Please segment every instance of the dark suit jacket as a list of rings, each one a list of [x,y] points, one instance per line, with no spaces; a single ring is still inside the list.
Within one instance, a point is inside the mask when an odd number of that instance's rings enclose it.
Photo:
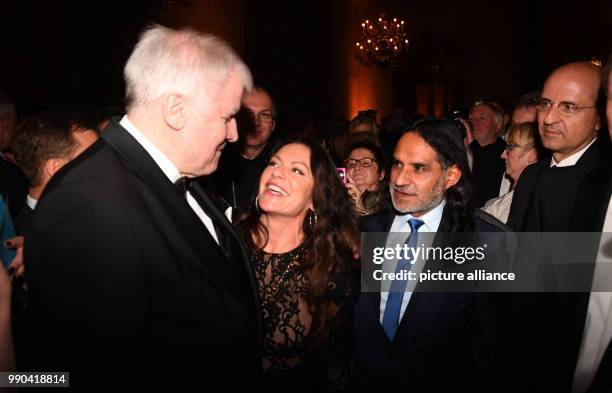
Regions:
[[[530,210],[534,200],[536,187],[544,170],[550,167],[550,157],[547,157],[527,167],[522,173],[517,183],[514,191],[513,198],[508,220],[508,224],[514,231],[532,231],[541,229],[530,228],[526,228],[528,216],[532,210]],[[578,164],[586,166],[585,173],[601,164],[603,160],[602,144],[597,139],[585,152],[578,161]],[[562,228],[557,231],[565,231],[567,228]],[[568,190],[572,192],[576,190]]]
[[[24,203],[14,221],[16,233],[19,235],[25,234],[28,230],[29,224],[32,219],[33,213],[34,215],[34,210],[29,207],[26,202]]]
[[[380,293],[361,293],[356,306],[354,333],[356,342],[357,368],[355,374],[355,387],[361,391],[420,392],[445,392],[478,391],[481,386],[488,384],[488,365],[495,349],[496,333],[497,296],[474,292],[464,293],[422,292],[414,291],[404,313],[394,340],[390,342],[380,322]],[[362,232],[389,232],[396,212],[388,208],[379,213],[366,217],[362,222]],[[489,222],[474,216],[475,232],[496,232],[505,230],[502,224],[493,219]],[[437,234],[448,230],[445,211]],[[433,245],[442,246],[437,235]],[[492,245],[491,249],[501,249]]]
[[[499,381],[500,391],[513,392],[528,385],[533,391],[548,392],[570,392],[583,333],[590,292],[545,292],[541,293],[516,293],[507,297],[508,312],[501,338],[503,345],[501,351],[506,373]],[[602,143],[598,140],[589,147],[577,164],[583,166],[583,174],[573,186],[562,184],[572,196],[569,211],[558,212],[569,217],[566,226],[554,228],[556,232],[597,232],[601,230],[610,195],[609,188],[606,196],[605,188],[609,186],[609,164],[604,164],[604,156],[602,152]],[[530,231],[541,231],[542,229],[527,223],[533,213],[533,202],[536,197],[534,190],[543,173],[550,165],[550,158],[529,166],[523,171],[516,187],[508,224],[516,230]],[[536,262],[532,256],[532,250],[526,247],[519,247],[522,253],[518,259],[519,263]],[[577,273],[588,278],[594,265],[580,264]],[[597,251],[597,244],[588,248]],[[540,217],[540,224],[545,224]]]
[[[0,193],[9,209],[13,223],[25,203],[25,199],[28,192],[28,182],[19,167],[11,162],[7,161],[2,157],[0,155]]]
[[[230,256],[224,253],[186,202],[182,193],[172,184],[142,147],[120,125],[112,121],[102,138],[53,177],[40,200],[26,237],[25,260],[31,292],[32,312],[38,330],[34,339],[39,350],[35,361],[37,370],[71,370],[71,385],[81,383],[112,383],[122,377],[133,383],[219,385],[229,386],[244,384],[257,387],[260,376],[261,317],[254,278],[245,252],[230,225],[216,209],[208,210],[212,219],[231,235]],[[196,185],[195,197],[207,199],[202,189]]]

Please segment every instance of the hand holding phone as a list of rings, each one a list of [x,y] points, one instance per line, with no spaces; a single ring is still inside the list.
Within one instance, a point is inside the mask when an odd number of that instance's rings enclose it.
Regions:
[[[345,167],[339,167],[341,168],[336,168],[337,173],[341,180],[342,184],[346,184],[348,180],[347,177],[347,172]]]

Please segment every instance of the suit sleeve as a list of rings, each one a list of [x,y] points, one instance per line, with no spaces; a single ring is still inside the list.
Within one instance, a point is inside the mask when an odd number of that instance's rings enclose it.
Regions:
[[[37,366],[47,371],[72,371],[71,380],[88,379],[103,373],[108,378],[113,375],[119,376],[129,370],[135,372],[146,367],[146,344],[149,336],[148,311],[144,267],[137,241],[123,209],[110,198],[96,197],[93,202],[79,202],[69,189],[58,189],[37,209],[31,231],[27,236],[24,253],[31,294],[33,316],[36,324]],[[66,201],[76,202],[71,207]]]
[[[540,163],[527,166],[519,178],[516,184],[508,217],[507,225],[513,230],[517,232],[521,230],[523,226],[529,205],[533,188],[540,169],[539,168]]]

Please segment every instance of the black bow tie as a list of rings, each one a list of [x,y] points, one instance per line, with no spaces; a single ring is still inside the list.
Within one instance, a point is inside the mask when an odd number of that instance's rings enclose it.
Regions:
[[[192,179],[188,177],[184,176],[177,179],[174,183],[174,184],[182,193],[186,193],[189,189]]]

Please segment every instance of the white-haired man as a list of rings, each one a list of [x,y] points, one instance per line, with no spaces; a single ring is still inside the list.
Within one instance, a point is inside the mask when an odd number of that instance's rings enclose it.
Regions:
[[[71,371],[70,385],[133,383],[221,385],[259,384],[261,320],[254,282],[245,253],[224,215],[212,204],[204,191],[188,179],[213,172],[225,143],[238,139],[234,115],[238,111],[243,91],[252,89],[251,73],[231,48],[220,39],[188,30],[172,30],[157,25],[144,32],[125,66],[127,114],[120,122],[111,121],[99,142],[63,168],[48,185],[39,202],[24,251],[32,302],[31,307],[38,333],[35,339],[38,355],[33,366],[41,370]]]
[[[503,114],[500,107],[497,104],[485,102],[479,102],[473,106],[470,112],[469,117],[474,136],[474,140],[470,145],[473,156],[473,177],[476,188],[476,202],[477,206],[483,206],[489,199],[497,197],[499,193],[502,180],[505,170],[505,162],[501,159],[501,155],[506,145],[503,139],[497,136],[501,133],[503,125]]]

